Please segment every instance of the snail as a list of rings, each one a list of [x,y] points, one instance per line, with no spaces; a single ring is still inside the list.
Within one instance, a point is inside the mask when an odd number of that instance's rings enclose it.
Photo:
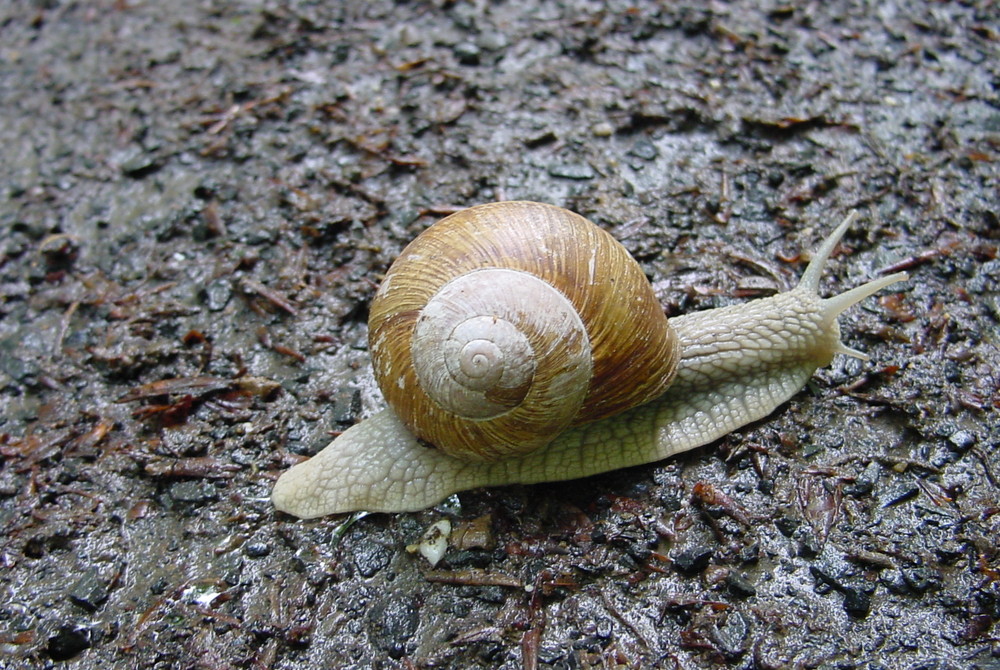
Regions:
[[[820,246],[795,289],[745,303],[667,319],[643,271],[618,241],[582,216],[551,205],[516,201],[479,205],[448,216],[414,238],[391,267],[370,306],[369,344],[375,376],[390,407],[345,431],[313,458],[296,465],[279,477],[271,496],[276,509],[305,519],[351,511],[412,512],[434,505],[455,492],[479,487],[575,479],[630,466],[655,462],[713,441],[743,425],[765,417],[801,389],[817,368],[828,365],[836,353],[868,358],[840,342],[838,314],[881,289],[908,277],[904,272],[882,277],[829,299],[818,296],[819,283],[824,264],[857,214],[852,212]]]

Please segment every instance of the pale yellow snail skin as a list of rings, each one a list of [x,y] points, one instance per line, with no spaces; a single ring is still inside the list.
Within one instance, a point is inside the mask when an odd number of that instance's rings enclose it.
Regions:
[[[885,287],[908,278],[904,272],[885,276],[828,299],[817,294],[823,267],[842,236],[857,216],[852,212],[818,248],[796,289],[742,304],[675,317],[669,321],[675,333],[678,359],[669,388],[651,401],[618,414],[564,430],[551,443],[529,453],[485,461],[463,461],[420,441],[391,409],[385,409],[345,431],[316,456],[291,468],[279,478],[271,496],[276,509],[303,518],[355,511],[389,512],[416,511],[433,505],[454,493],[472,488],[575,479],[622,468],[655,462],[713,441],[742,426],[766,416],[800,390],[817,368],[828,365],[836,353],[867,358],[841,343],[837,318],[841,312]],[[536,212],[540,208],[559,209],[547,205],[513,202],[479,206]]]

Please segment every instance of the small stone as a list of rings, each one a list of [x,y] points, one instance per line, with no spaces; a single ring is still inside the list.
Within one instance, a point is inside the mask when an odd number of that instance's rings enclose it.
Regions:
[[[608,137],[614,134],[614,128],[612,124],[608,122],[597,122],[592,128],[592,133],[598,137]]]
[[[943,544],[935,548],[934,551],[940,562],[947,564],[953,564],[965,555],[962,545],[952,541],[947,541]]]
[[[642,139],[637,141],[628,152],[629,155],[637,157],[644,160],[651,161],[657,158],[659,155],[658,149],[648,140]]]
[[[272,243],[274,236],[274,232],[264,227],[254,227],[244,233],[240,240],[250,246]],[[243,263],[248,264],[256,261],[256,259],[251,253],[244,254]]]
[[[589,635],[573,641],[572,646],[573,650],[580,650],[592,653],[596,653],[602,649],[605,645],[602,644],[598,636]]]
[[[550,130],[542,130],[537,133],[529,137],[525,138],[524,142],[526,147],[531,148],[537,148],[556,141],[558,138],[554,132]]]
[[[144,151],[138,151],[127,158],[120,164],[120,168],[123,174],[129,177],[136,178],[140,178],[156,171],[160,166],[156,157],[152,152]]]
[[[668,512],[674,512],[679,510],[682,508],[683,504],[682,498],[673,491],[666,491],[659,498],[661,507]]]
[[[730,592],[737,597],[748,597],[756,595],[756,590],[752,583],[743,575],[734,571],[730,571],[726,578],[726,584]]]
[[[0,498],[7,497],[13,497],[19,493],[24,485],[24,475],[14,472],[12,468],[2,468],[0,471]],[[0,525],[5,525],[16,514],[16,510],[12,506],[0,512]]]
[[[844,494],[855,497],[861,497],[869,495],[873,490],[880,476],[880,468],[879,464],[873,461],[865,469],[855,480],[853,483],[849,484],[844,487]]]
[[[389,565],[392,555],[389,549],[375,542],[368,541],[357,544],[354,551],[354,562],[357,569],[360,574],[365,577],[371,577]]]
[[[340,423],[353,423],[357,418],[361,410],[361,398],[359,389],[351,389],[341,388],[332,396],[333,408],[330,417],[333,421]]]
[[[576,163],[572,164],[562,164],[550,166],[548,170],[549,174],[554,177],[576,180],[584,180],[593,179],[596,175],[592,167],[585,163]]]
[[[446,566],[450,569],[460,569],[475,568],[484,569],[489,567],[494,561],[493,552],[486,550],[469,549],[471,550],[452,551],[445,559]]]
[[[759,561],[761,553],[760,544],[754,543],[744,547],[738,552],[738,559],[745,564],[753,564]]]
[[[814,565],[810,567],[810,572],[816,582],[817,592],[827,592],[831,589],[844,590],[845,586],[841,582],[828,568]]]
[[[779,531],[786,537],[790,537],[798,527],[799,523],[799,520],[789,517],[783,517],[776,520],[775,524]]]
[[[170,497],[175,501],[180,502],[207,502],[216,500],[218,496],[218,492],[216,488],[211,482],[205,481],[181,481],[172,485],[169,490]]]
[[[460,63],[464,65],[478,65],[480,61],[481,50],[476,44],[469,42],[461,42],[453,47],[453,53]]]
[[[879,579],[879,583],[883,586],[891,593],[899,595],[909,595],[912,593],[899,571],[891,570],[885,570],[880,573]]]
[[[706,547],[690,547],[679,552],[671,556],[673,566],[679,571],[688,574],[695,574],[700,572],[705,569],[708,565],[712,556],[712,550]]]
[[[819,555],[823,548],[823,544],[810,527],[803,531],[799,537],[798,550],[798,555],[805,558],[813,558]]]
[[[254,542],[244,545],[244,551],[245,555],[250,558],[259,558],[264,557],[270,554],[271,548],[269,544],[265,542]]]
[[[215,312],[223,310],[228,303],[232,295],[232,286],[230,282],[222,279],[218,279],[209,283],[202,291],[202,298],[209,310]]]
[[[538,650],[538,661],[545,665],[552,666],[566,658],[566,653],[561,647],[554,645],[543,645]]]
[[[802,457],[807,459],[824,450],[824,445],[815,441],[807,441],[802,448]]]
[[[72,602],[90,612],[95,611],[108,597],[107,585],[100,579],[95,570],[86,570],[70,591],[69,596]]]
[[[918,594],[923,594],[940,583],[941,577],[935,570],[925,567],[918,567],[902,571],[902,575],[905,582],[911,591]]]
[[[870,597],[867,593],[860,589],[850,587],[843,589],[844,599],[844,608],[848,615],[857,618],[862,618],[869,614],[871,607],[871,601]]]
[[[726,620],[725,624],[718,628],[716,640],[720,649],[726,658],[732,661],[737,659],[745,653],[749,632],[749,626],[745,618],[738,612],[733,612]]]
[[[369,612],[369,619],[372,625],[371,639],[375,646],[385,651],[391,659],[399,659],[407,653],[406,644],[413,636],[419,626],[419,611],[412,599],[403,598],[393,592],[387,596],[385,600],[374,605]]]
[[[46,650],[49,656],[56,661],[65,661],[71,659],[92,646],[91,631],[85,628],[63,625],[55,635],[49,638]]]
[[[491,30],[483,33],[476,40],[477,45],[481,48],[488,51],[495,51],[503,49],[509,45],[509,41],[506,36],[501,32]]]
[[[165,577],[161,577],[158,579],[149,586],[149,590],[151,594],[156,595],[161,595],[165,592],[169,585],[169,580]]]
[[[960,451],[966,451],[976,444],[976,438],[975,434],[968,430],[959,430],[951,434],[948,439],[951,444]]]
[[[502,586],[484,586],[477,589],[475,596],[480,601],[491,604],[501,604],[507,601],[507,592]]]
[[[641,565],[647,563],[652,553],[651,549],[640,542],[627,542],[624,547],[629,556],[635,561],[637,565]]]
[[[41,371],[41,369],[36,362],[25,356],[17,355],[12,339],[0,344],[0,351],[3,351],[3,355],[0,355],[0,371],[17,381],[22,383],[26,383],[37,377]],[[8,342],[13,346],[5,346]]]

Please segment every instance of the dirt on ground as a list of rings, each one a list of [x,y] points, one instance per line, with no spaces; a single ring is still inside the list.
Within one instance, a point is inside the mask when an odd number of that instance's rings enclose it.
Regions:
[[[9,0],[0,10],[0,668],[797,668],[930,669],[1000,668],[1000,394],[1000,216],[1000,10],[990,0],[797,3],[377,0],[362,2],[67,0]],[[795,285],[807,255],[848,211],[860,212],[821,284],[827,295],[901,268],[913,277],[842,315],[843,341],[870,354],[868,363],[839,356],[777,412],[712,444],[665,461],[579,481],[467,491],[423,512],[300,520],[275,512],[268,495],[279,474],[382,405],[367,352],[366,308],[387,267],[406,243],[444,213],[504,198],[539,200],[579,211],[618,238],[642,265],[669,316],[741,302]],[[405,549],[441,518],[452,521],[451,545],[436,567]]]

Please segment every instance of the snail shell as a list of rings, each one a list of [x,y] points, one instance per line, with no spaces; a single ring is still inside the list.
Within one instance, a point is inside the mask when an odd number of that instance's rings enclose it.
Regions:
[[[376,378],[389,405],[412,433],[454,457],[475,461],[492,461],[537,450],[570,426],[606,418],[662,395],[675,374],[678,360],[677,339],[644,273],[621,244],[585,218],[562,208],[533,202],[504,202],[475,206],[452,215],[430,227],[409,244],[390,269],[371,306],[369,341]]]

